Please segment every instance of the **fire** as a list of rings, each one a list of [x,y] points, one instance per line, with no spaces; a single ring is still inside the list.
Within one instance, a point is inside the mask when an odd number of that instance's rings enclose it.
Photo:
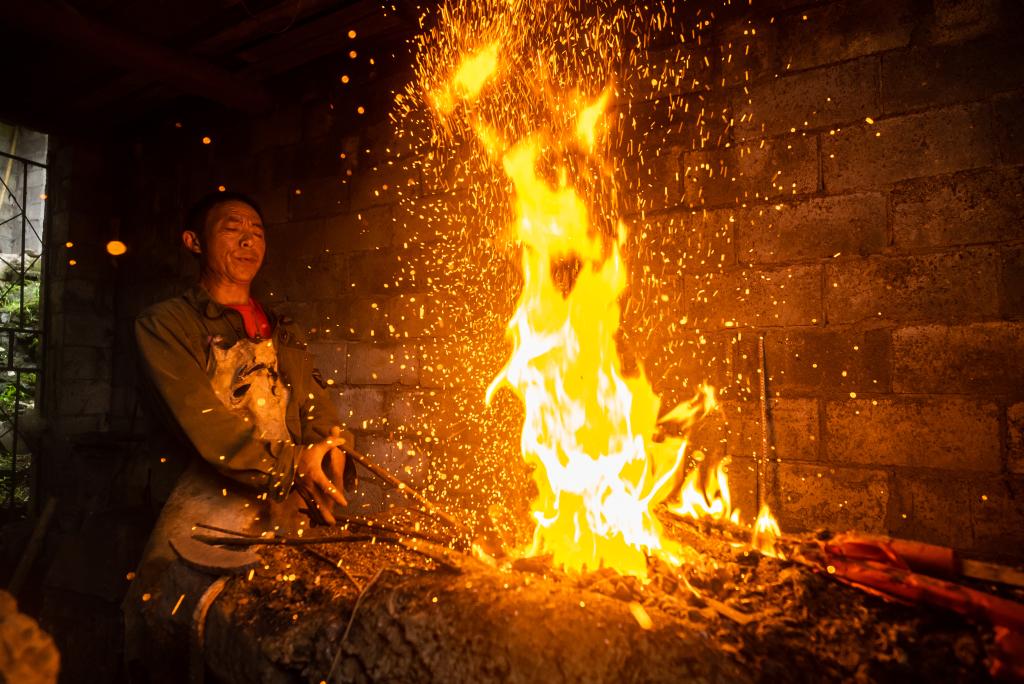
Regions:
[[[702,485],[701,478],[705,471],[699,467],[695,467],[687,474],[678,503],[669,506],[669,510],[678,516],[695,518],[708,517],[719,521],[726,520],[739,525],[739,509],[732,508],[726,470],[728,463],[728,459],[722,459],[707,475],[706,480]]]
[[[776,543],[781,535],[780,527],[772,515],[767,505],[762,505],[755,523],[751,545],[764,555],[776,558],[783,558],[782,553],[777,550]]]
[[[452,80],[454,85],[465,97],[475,97],[495,70],[497,63],[497,53],[498,47],[497,43],[491,43],[477,53],[466,58]]]
[[[615,345],[620,325],[620,301],[627,286],[627,269],[621,253],[629,231],[623,220],[607,221],[609,199],[593,196],[593,188],[613,186],[601,142],[609,130],[607,109],[614,100],[615,86],[607,84],[592,98],[559,83],[529,83],[529,92],[541,100],[525,103],[523,112],[479,108],[476,101],[497,90],[512,68],[502,60],[510,48],[493,39],[484,46],[465,49],[443,78],[427,84],[426,99],[443,125],[456,116],[501,171],[511,191],[514,238],[520,252],[522,289],[506,331],[514,347],[509,360],[486,389],[488,403],[500,388],[508,388],[522,401],[525,413],[520,442],[522,457],[532,466],[537,495],[531,506],[536,526],[529,555],[551,554],[556,565],[575,571],[607,567],[645,578],[648,556],[656,555],[676,566],[682,562],[682,547],[666,535],[655,511],[664,504],[674,514],[738,522],[739,511],[732,509],[724,462],[706,472],[694,467],[678,491],[688,447],[686,438],[659,434],[668,423],[681,434],[717,406],[712,388],[701,387],[696,397],[659,417],[662,404],[642,370],[626,377]],[[546,108],[543,121],[523,132],[521,122],[536,116],[537,107]],[[582,173],[601,175],[607,183],[582,183]],[[530,79],[544,76],[544,64],[530,68]],[[498,116],[517,122],[512,127]]]
[[[494,72],[497,65],[497,59],[498,43],[492,43],[465,57],[451,79],[450,86],[434,93],[433,100],[434,107],[444,113],[450,112],[458,100],[470,100],[476,97]]]
[[[511,359],[489,388],[489,397],[500,386],[510,386],[524,403],[526,414],[521,441],[522,453],[534,471],[539,494],[532,506],[537,523],[533,553],[551,553],[556,564],[576,570],[608,565],[638,576],[646,573],[646,553],[662,549],[661,529],[651,510],[670,493],[673,474],[682,462],[685,443],[651,443],[660,403],[644,378],[623,378],[614,339],[619,326],[619,298],[625,287],[625,270],[617,244],[591,232],[586,205],[563,176],[554,188],[535,173],[539,141],[527,140],[506,153],[503,165],[517,190],[517,235],[522,244],[523,289],[509,328],[515,346]],[[552,274],[558,265],[576,259],[581,267],[569,294],[564,297]]]

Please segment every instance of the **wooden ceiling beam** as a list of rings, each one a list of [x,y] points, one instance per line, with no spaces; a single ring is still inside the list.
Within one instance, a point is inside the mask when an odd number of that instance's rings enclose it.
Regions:
[[[181,54],[85,17],[61,0],[0,0],[0,13],[6,25],[68,49],[78,50],[95,60],[133,72],[145,73],[183,93],[201,97],[238,110],[250,111],[267,109],[272,102],[269,93],[258,83],[210,64],[193,56]]]

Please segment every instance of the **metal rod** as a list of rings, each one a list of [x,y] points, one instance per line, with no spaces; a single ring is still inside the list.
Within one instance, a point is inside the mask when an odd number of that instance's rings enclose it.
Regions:
[[[766,366],[764,336],[760,335],[758,339],[759,380],[760,384],[760,416],[761,438],[760,458],[758,460],[756,470],[756,499],[758,515],[767,502],[768,458],[769,447],[767,394],[766,389]]]
[[[362,586],[348,570],[342,565],[340,559],[336,562],[332,560],[327,556],[307,546],[299,547],[301,551],[314,558],[318,559],[331,566],[342,574],[358,591],[362,591]]]
[[[247,537],[210,535],[194,533],[192,539],[209,545],[232,546],[298,546],[314,544],[350,543],[359,542],[369,542],[394,543],[396,539],[390,536],[371,534],[326,535],[318,537],[314,536],[306,537],[286,537],[282,536],[253,538]]]
[[[382,479],[396,487],[402,494],[418,503],[430,513],[440,518],[455,528],[469,531],[468,526],[455,518],[433,503],[416,490],[411,487],[401,480],[371,461],[368,457],[344,443],[341,448],[357,462]]]
[[[22,199],[21,208],[22,214],[19,265],[19,325],[25,325],[25,281],[26,275],[25,252],[25,241],[27,233],[26,228],[28,221],[28,213],[27,192],[29,181],[27,167],[23,166],[22,173]]]
[[[47,292],[49,267],[47,261],[51,251],[46,248],[47,225],[51,214],[44,199],[41,219],[37,236],[40,242],[39,269],[39,289],[38,314],[32,333],[36,336],[37,344],[33,366],[30,370],[35,374],[35,396],[40,399],[34,408],[42,415],[47,405],[45,397],[45,375],[41,367],[47,357],[47,333],[49,326],[45,312],[49,297]],[[30,466],[30,503],[34,508],[39,499],[40,484],[45,474],[43,467],[44,451],[34,454]],[[36,164],[44,173],[44,192],[46,192],[49,180],[48,167],[44,164]]]
[[[5,3],[4,23],[21,33],[58,45],[65,51],[75,51],[89,55],[90,59],[115,67],[147,74],[186,94],[202,97],[242,111],[261,110],[272,105],[271,97],[265,86],[244,76],[187,54],[178,53],[156,42],[147,41],[137,34],[124,31],[84,15],[66,1]]]
[[[8,499],[8,509],[13,512],[14,508],[15,493],[17,486],[17,461],[19,418],[19,407],[21,376],[21,370],[15,370],[15,383],[14,400],[11,455],[11,475]]]
[[[380,567],[372,577],[360,590],[347,623],[337,650],[332,659],[330,668],[324,681],[332,681],[334,673],[339,663],[343,647],[342,645],[348,638],[359,609],[369,591],[381,577],[386,568]]]
[[[30,328],[26,328],[15,326],[4,326],[0,325],[0,332],[9,333],[16,333],[26,335],[34,334],[39,332],[38,329]],[[0,293],[0,299],[2,299],[2,293]]]
[[[26,164],[36,166],[42,168],[46,168],[46,164],[43,162],[36,161],[13,154],[11,154],[0,151],[0,158],[6,158]]]

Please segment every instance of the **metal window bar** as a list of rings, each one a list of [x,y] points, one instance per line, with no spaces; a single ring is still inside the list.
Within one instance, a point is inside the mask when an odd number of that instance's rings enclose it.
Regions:
[[[0,258],[5,282],[0,282],[0,344],[6,344],[6,349],[0,350],[0,399],[0,423],[0,502],[4,509],[3,518],[9,520],[25,512],[29,503],[31,453],[21,453],[25,443],[22,433],[21,415],[29,408],[34,408],[36,383],[39,382],[43,316],[41,310],[31,319],[27,316],[26,285],[34,278],[41,287],[42,273],[33,269],[40,260],[41,254],[30,255],[26,249],[26,239],[31,232],[42,248],[42,222],[37,228],[29,215],[29,195],[30,175],[33,171],[47,173],[45,164],[0,150],[0,239],[10,228],[17,237],[17,259]],[[17,319],[11,309],[9,298],[17,289]],[[1,218],[7,207],[13,208],[13,215]],[[19,464],[19,456],[27,456]]]

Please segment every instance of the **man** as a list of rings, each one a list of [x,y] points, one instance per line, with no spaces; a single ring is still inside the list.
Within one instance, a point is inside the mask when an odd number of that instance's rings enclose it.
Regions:
[[[271,532],[301,534],[308,520],[299,514],[302,503],[311,520],[333,524],[332,504],[346,505],[343,489],[346,459],[340,445],[353,443],[352,436],[340,427],[332,404],[293,321],[264,308],[249,291],[265,257],[265,235],[260,209],[254,201],[238,193],[218,193],[202,199],[190,213],[181,241],[200,260],[200,282],[181,296],[153,305],[136,319],[135,333],[144,379],[158,413],[192,453],[192,461],[162,510],[125,603],[126,653],[130,676],[149,681],[180,679],[193,608],[216,576],[252,567],[253,555],[206,548],[191,538],[198,522],[251,535]]]

